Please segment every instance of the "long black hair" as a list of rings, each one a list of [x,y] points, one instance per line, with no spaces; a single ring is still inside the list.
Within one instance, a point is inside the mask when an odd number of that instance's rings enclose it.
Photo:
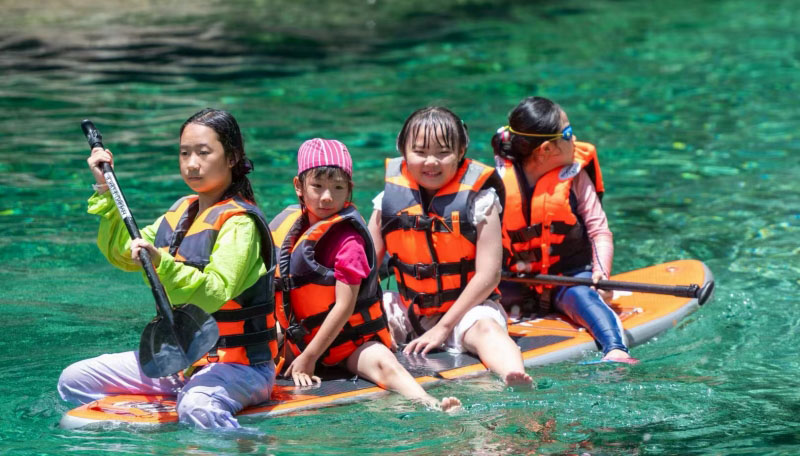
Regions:
[[[206,108],[193,115],[185,121],[180,130],[181,135],[188,124],[196,124],[205,126],[213,130],[217,135],[218,139],[223,146],[226,158],[234,163],[232,169],[232,182],[222,195],[222,200],[238,195],[249,201],[256,203],[251,184],[246,175],[253,170],[252,162],[245,156],[244,141],[238,124],[233,115],[226,111],[210,108]]]
[[[526,97],[510,113],[508,119],[508,125],[513,130],[521,133],[538,134],[556,134],[560,132],[562,110],[560,106],[547,98],[539,97]],[[499,130],[492,138],[492,146],[495,154],[511,160],[521,164],[530,157],[535,149],[545,142],[553,139],[546,137],[529,137],[515,134],[507,130],[504,132]]]

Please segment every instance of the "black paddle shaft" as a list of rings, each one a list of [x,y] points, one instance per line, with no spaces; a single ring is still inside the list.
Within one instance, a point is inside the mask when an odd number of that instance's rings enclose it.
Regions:
[[[504,275],[502,280],[530,284],[573,286],[577,285],[594,286],[600,289],[629,291],[668,295],[683,297],[698,298],[700,305],[704,304],[713,289],[713,281],[701,287],[696,284],[686,285],[667,285],[609,280],[599,280],[596,285],[591,278],[559,276],[540,274],[535,275]]]
[[[119,186],[114,172],[110,165],[104,162],[102,166],[102,171],[109,190],[127,229],[132,239],[140,239],[141,237],[138,227]],[[158,277],[147,250],[141,249],[139,255],[147,277],[160,314],[168,319],[169,325],[174,326],[174,319],[167,295]],[[102,142],[102,136],[91,121],[87,119],[80,123],[91,149],[96,147],[105,148]]]

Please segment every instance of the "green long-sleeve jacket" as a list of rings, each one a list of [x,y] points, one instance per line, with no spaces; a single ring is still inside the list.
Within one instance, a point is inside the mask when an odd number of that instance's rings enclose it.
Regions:
[[[216,311],[226,302],[236,297],[255,283],[260,276],[268,273],[260,255],[261,243],[260,235],[255,221],[247,214],[232,217],[221,227],[207,265],[203,271],[177,261],[167,252],[161,252],[161,261],[156,271],[173,306],[189,303],[195,304],[210,314]],[[112,265],[127,272],[143,269],[131,259],[130,247],[131,239],[109,192],[92,195],[88,201],[88,213],[101,216],[97,242],[99,249]],[[140,230],[143,239],[152,244],[163,215],[152,224]]]

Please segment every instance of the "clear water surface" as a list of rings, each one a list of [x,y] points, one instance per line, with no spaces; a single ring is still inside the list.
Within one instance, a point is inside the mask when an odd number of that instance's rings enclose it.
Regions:
[[[800,447],[797,287],[800,270],[800,145],[798,8],[794,1],[527,1],[461,0],[385,2],[202,1],[37,2],[1,1],[0,35],[0,357],[0,451],[4,454],[166,454],[309,453],[506,454],[798,454]],[[95,248],[96,219],[84,214],[91,181],[79,121],[91,116],[116,154],[118,176],[140,224],[151,221],[187,190],[177,174],[177,130],[184,119],[200,108],[214,106],[231,110],[241,122],[256,169],[252,179],[261,205],[270,216],[295,199],[290,187],[296,149],[303,140],[316,136],[339,138],[349,146],[355,161],[356,203],[368,213],[369,200],[381,188],[382,160],[394,155],[394,137],[412,110],[433,103],[449,106],[467,121],[472,137],[471,157],[490,160],[489,138],[518,100],[532,93],[553,98],[567,110],[577,136],[599,146],[608,188],[605,204],[616,239],[616,271],[682,258],[705,260],[717,276],[718,290],[714,302],[633,353],[644,362],[626,369],[579,365],[573,360],[530,370],[538,385],[532,392],[508,392],[490,377],[442,386],[434,394],[458,394],[466,405],[463,413],[449,417],[412,407],[396,397],[273,419],[242,419],[249,431],[237,434],[200,432],[182,427],[153,433],[116,430],[81,432],[59,430],[57,423],[69,406],[58,399],[55,386],[60,370],[77,359],[136,347],[141,328],[153,315],[152,297],[139,276],[113,270]]]

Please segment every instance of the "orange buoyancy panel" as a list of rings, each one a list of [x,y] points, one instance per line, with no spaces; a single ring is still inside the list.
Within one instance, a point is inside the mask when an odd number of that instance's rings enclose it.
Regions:
[[[265,217],[258,207],[238,196],[221,201],[198,214],[198,196],[191,195],[178,200],[164,216],[158,228],[154,242],[155,247],[170,253],[178,261],[196,268],[202,271],[208,263],[220,229],[227,220],[236,215],[249,215],[256,223],[261,239],[261,256],[267,270],[266,274],[259,277],[257,281],[239,295],[223,304],[221,308],[212,314],[218,325],[220,336],[215,347],[194,365],[202,365],[212,362],[226,362],[252,365],[271,361],[277,354],[277,334],[275,317],[274,286],[273,276],[276,265],[272,237]]]
[[[285,332],[295,355],[303,351],[316,335],[336,301],[334,270],[319,263],[315,258],[315,248],[322,238],[336,225],[346,223],[355,228],[364,241],[370,272],[360,285],[354,310],[341,331],[319,359],[326,365],[334,365],[346,359],[362,344],[376,337],[387,346],[391,346],[391,339],[382,305],[382,295],[378,279],[378,264],[373,243],[364,220],[353,205],[348,204],[342,211],[309,227],[307,219],[299,205],[289,206],[271,221],[275,244],[279,252],[276,273],[276,296],[278,320]]]

